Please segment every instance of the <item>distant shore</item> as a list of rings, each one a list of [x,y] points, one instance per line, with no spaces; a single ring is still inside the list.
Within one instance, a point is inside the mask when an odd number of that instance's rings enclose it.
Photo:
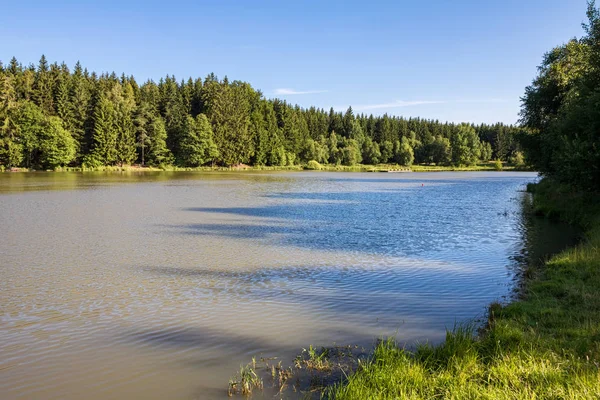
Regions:
[[[525,166],[518,166],[507,163],[486,162],[470,166],[453,166],[429,164],[420,164],[408,166],[403,166],[395,164],[383,164],[373,165],[359,164],[351,166],[330,164],[278,166],[253,166],[242,164],[228,167],[220,166],[208,166],[192,168],[179,167],[170,165],[161,167],[133,165],[113,166],[105,166],[92,168],[80,167],[64,167],[51,170],[37,170],[22,168],[0,169],[0,172],[10,173],[27,172],[149,172],[172,171],[226,172],[278,171],[309,171],[352,172],[383,172],[391,173],[424,172],[465,171],[533,171]]]

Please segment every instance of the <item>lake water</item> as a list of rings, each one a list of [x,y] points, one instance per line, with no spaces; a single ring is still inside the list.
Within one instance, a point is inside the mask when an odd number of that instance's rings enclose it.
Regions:
[[[541,244],[553,250],[565,235],[552,226],[533,225],[521,214],[525,184],[537,180],[534,173],[489,172],[433,173],[176,173],[105,174],[101,173],[0,174],[0,398],[5,399],[81,399],[129,398],[162,399],[225,398],[228,378],[254,355],[292,357],[307,345],[357,344],[370,346],[377,337],[395,335],[401,342],[442,341],[446,329],[484,315],[487,305],[494,300],[506,301],[514,286],[515,274],[526,257],[540,257],[533,248]]]

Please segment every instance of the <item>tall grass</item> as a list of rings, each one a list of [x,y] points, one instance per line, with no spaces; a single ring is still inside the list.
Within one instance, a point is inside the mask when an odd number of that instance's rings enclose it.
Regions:
[[[521,299],[505,306],[498,304],[490,305],[488,326],[477,334],[470,328],[458,328],[448,333],[445,342],[437,346],[421,345],[413,351],[406,351],[391,340],[379,342],[371,359],[345,381],[332,387],[325,393],[327,397],[338,399],[600,399],[600,195],[578,193],[543,180],[534,189],[534,206],[538,213],[564,219],[585,227],[587,231],[586,239],[579,245],[557,255],[541,267],[533,267],[526,275]]]

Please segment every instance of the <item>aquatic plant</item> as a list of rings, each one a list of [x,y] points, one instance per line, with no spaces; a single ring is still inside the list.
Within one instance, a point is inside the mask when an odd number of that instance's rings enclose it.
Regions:
[[[229,380],[228,394],[230,397],[236,394],[249,395],[256,389],[263,389],[263,380],[256,374],[255,369],[248,365],[244,366],[242,365],[238,374]]]

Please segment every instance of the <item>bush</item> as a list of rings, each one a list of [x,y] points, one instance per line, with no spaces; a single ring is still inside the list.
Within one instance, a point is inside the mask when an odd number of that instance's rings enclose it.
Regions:
[[[524,166],[525,162],[524,161],[524,157],[522,152],[518,151],[510,158],[510,162],[517,167],[519,167]]]
[[[321,164],[318,162],[314,160],[310,160],[307,164],[305,168],[305,169],[310,170],[321,170],[322,168]]]
[[[494,164],[494,166],[495,170],[499,171],[503,170],[503,165],[501,161],[499,160],[495,160],[493,164]]]

